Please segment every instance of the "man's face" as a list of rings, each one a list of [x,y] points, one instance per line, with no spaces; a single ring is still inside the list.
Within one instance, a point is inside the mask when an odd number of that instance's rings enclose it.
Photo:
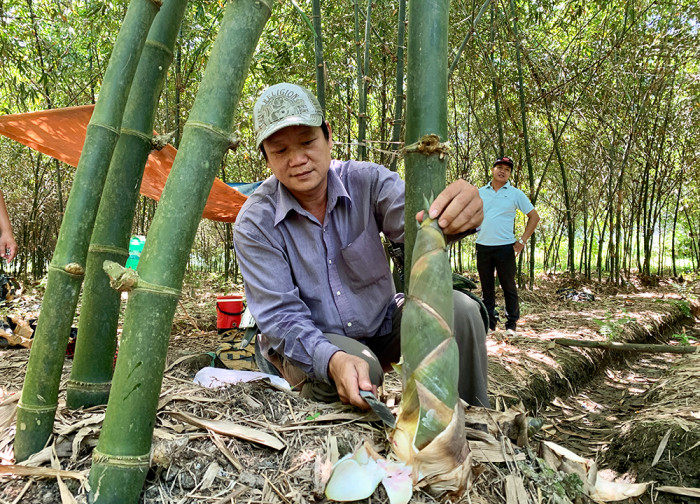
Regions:
[[[492,167],[492,174],[494,180],[499,182],[504,185],[508,180],[510,176],[511,172],[511,168],[508,164],[500,163]]]
[[[267,165],[279,181],[301,202],[309,198],[313,198],[326,191],[327,185],[327,175],[329,170],[331,159],[332,138],[329,126],[329,139],[326,141],[321,127],[301,126],[289,126],[278,131],[263,141],[263,146],[267,155]]]

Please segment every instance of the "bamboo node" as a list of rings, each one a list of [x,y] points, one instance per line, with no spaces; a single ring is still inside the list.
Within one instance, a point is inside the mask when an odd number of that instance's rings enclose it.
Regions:
[[[140,139],[145,142],[148,143],[152,142],[152,135],[149,135],[135,129],[127,128],[121,128],[121,135],[126,135],[134,137]]]
[[[173,130],[173,131],[166,134],[159,135],[152,137],[151,142],[153,149],[160,151],[164,148],[175,138],[177,130]]]
[[[84,275],[85,271],[84,267],[78,263],[70,263],[64,266],[64,271],[72,275]]]
[[[67,389],[82,391],[93,392],[109,392],[111,388],[111,381],[107,382],[97,383],[87,382],[69,379],[67,383]]]
[[[93,464],[98,464],[129,468],[148,468],[150,460],[150,452],[143,455],[109,455],[100,452],[94,448],[92,457],[93,461]]]
[[[228,149],[234,151],[236,151],[240,144],[240,140],[237,136],[233,135],[229,138],[229,142]]]
[[[128,258],[129,254],[128,250],[124,248],[115,246],[94,244],[90,244],[88,251],[90,253],[103,253],[114,254]]]
[[[57,403],[52,404],[48,405],[38,405],[26,404],[20,399],[18,404],[18,408],[27,411],[37,414],[46,413],[54,413],[57,409]]]
[[[449,154],[449,142],[440,142],[439,136],[435,134],[426,134],[417,142],[404,147],[404,153],[417,152],[427,155],[438,154],[442,160],[443,158]]]
[[[133,290],[138,283],[139,279],[138,273],[134,270],[130,268],[127,268],[113,261],[105,260],[103,263],[103,269],[110,279],[110,284],[112,288],[120,292],[127,292]]]

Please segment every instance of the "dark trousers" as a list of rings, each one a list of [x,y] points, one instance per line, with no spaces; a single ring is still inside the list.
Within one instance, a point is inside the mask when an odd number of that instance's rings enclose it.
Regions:
[[[458,388],[460,397],[471,405],[490,407],[487,391],[487,362],[486,335],[480,314],[478,303],[460,291],[453,291],[455,337],[460,357],[460,368]],[[392,323],[392,332],[385,336],[368,338],[362,342],[341,335],[325,333],[330,342],[337,346],[343,351],[362,358],[369,364],[371,382],[379,387],[383,382],[383,373],[392,369],[391,363],[398,363],[401,356],[400,334],[403,305],[400,305],[394,313]],[[305,397],[324,402],[334,402],[339,400],[335,385],[318,380],[311,380],[290,362],[275,353],[267,358],[278,368],[284,378]]]
[[[494,330],[498,318],[495,312],[495,285],[494,272],[498,275],[499,282],[503,290],[505,301],[506,329],[515,329],[516,323],[520,316],[519,307],[519,301],[516,283],[516,269],[515,252],[513,248],[513,244],[497,246],[489,246],[476,244],[477,256],[477,267],[482,288],[482,298],[489,315],[490,327]]]

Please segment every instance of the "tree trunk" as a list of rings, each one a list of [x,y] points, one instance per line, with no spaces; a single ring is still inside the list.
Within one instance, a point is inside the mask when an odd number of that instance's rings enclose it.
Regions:
[[[316,95],[325,116],[326,109],[325,98],[325,63],[323,53],[322,28],[320,0],[312,0],[312,16],[314,31],[314,48],[316,67]]]
[[[15,459],[21,461],[43,448],[52,431],[63,361],[83,278],[88,247],[106,175],[119,132],[122,116],[131,84],[150,25],[160,6],[150,0],[132,0],[113,50],[98,100],[88,127],[85,142],[75,176],[51,265],[41,313],[35,334],[22,394],[17,411],[17,430],[15,440]]]
[[[479,22],[487,7],[491,4],[492,0],[485,0],[476,16],[473,20],[471,24],[471,28],[458,49],[458,50],[450,67],[448,73],[451,77],[458,63],[462,53],[464,49],[476,32],[476,26]]]
[[[524,85],[521,58],[521,47],[518,29],[518,21],[516,9],[515,0],[510,1],[513,20],[513,33],[515,38],[516,48],[516,60],[518,72],[519,92],[520,103],[523,134],[523,141],[525,149],[525,157],[528,170],[529,190],[529,197],[533,204],[536,200],[535,195],[535,190],[534,173],[531,158],[529,136],[527,126],[527,111],[525,103]],[[536,242],[536,232],[533,232],[530,239],[531,255],[530,260],[530,288],[534,283],[534,266]]]
[[[547,98],[544,98],[544,104],[548,121],[550,133],[553,141],[554,148],[559,166],[562,179],[562,190],[564,198],[566,216],[567,234],[567,272],[573,278],[575,271],[574,249],[575,245],[575,233],[573,215],[569,192],[567,172],[563,160],[559,146],[559,141],[560,135],[555,131],[555,127],[552,121],[552,116]]]
[[[491,81],[492,85],[492,91],[495,109],[496,122],[498,131],[498,157],[504,157],[504,139],[503,128],[500,109],[499,89],[494,64],[494,55],[492,50],[488,57],[491,63],[492,77]],[[490,43],[492,48],[495,47],[495,5],[492,3],[491,8]]]
[[[139,263],[137,278],[127,306],[120,350],[105,418],[98,445],[93,453],[93,465],[90,473],[91,503],[136,503],[148,470],[151,440],[165,363],[170,332],[190,251],[209,192],[226,150],[232,147],[234,114],[257,43],[274,4],[260,0],[239,0],[228,5],[190,116],[183,132],[182,144],[164,190]]]
[[[403,85],[404,77],[404,56],[405,34],[405,14],[406,0],[399,0],[398,21],[397,33],[396,68],[395,104],[393,126],[392,139],[390,147],[392,154],[390,166],[391,171],[397,171],[398,151],[400,143],[403,120],[403,111],[404,89]]]
[[[678,277],[676,266],[676,232],[679,206],[683,187],[682,185],[679,185],[676,199],[675,208],[673,213],[672,236],[671,250],[672,268],[672,273],[673,277]]]

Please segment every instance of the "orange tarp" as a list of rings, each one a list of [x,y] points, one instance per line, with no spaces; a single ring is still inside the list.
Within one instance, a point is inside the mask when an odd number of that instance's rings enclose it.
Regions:
[[[0,116],[0,134],[75,167],[77,166],[85,139],[87,126],[90,120],[94,106],[87,105],[19,114]],[[160,151],[153,150],[149,155],[140,189],[141,194],[155,200],[159,200],[177,151],[172,145],[168,145]],[[247,197],[218,179],[215,180],[203,213],[204,218],[232,223]]]

